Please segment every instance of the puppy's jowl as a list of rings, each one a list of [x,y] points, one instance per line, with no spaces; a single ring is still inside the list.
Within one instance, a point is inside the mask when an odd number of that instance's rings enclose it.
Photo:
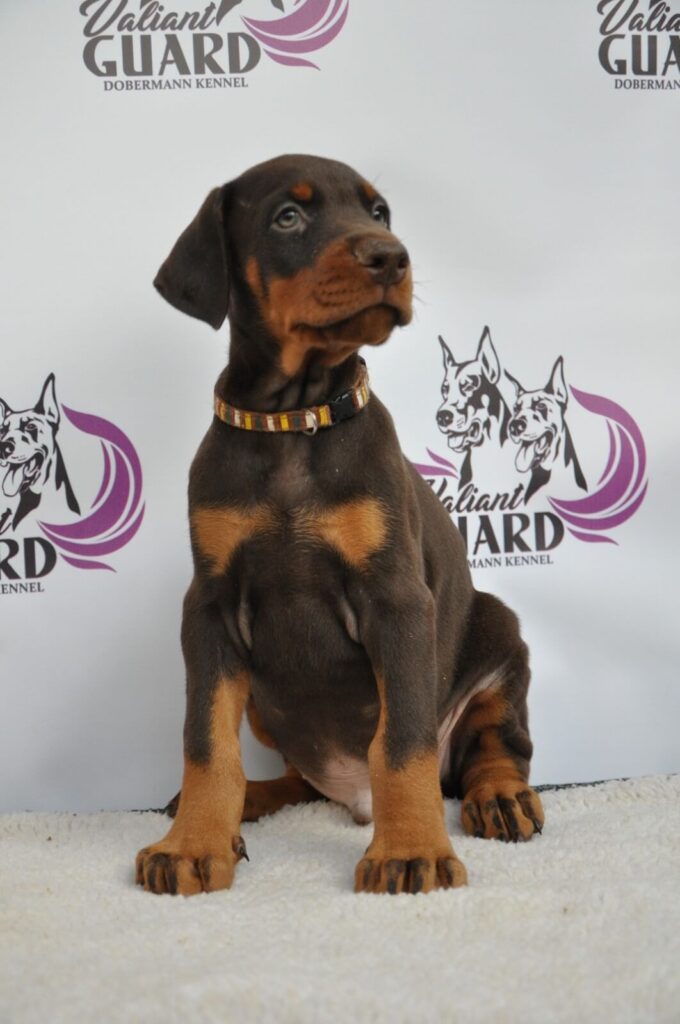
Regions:
[[[417,892],[466,884],[466,874],[445,829],[442,794],[461,797],[463,826],[470,835],[510,840],[529,839],[544,823],[540,801],[527,783],[532,748],[527,725],[528,659],[515,616],[496,597],[473,590],[461,537],[431,490],[401,453],[391,416],[370,390],[359,348],[382,343],[411,317],[412,280],[408,252],[391,230],[388,204],[366,180],[342,163],[306,156],[286,156],[255,167],[234,181],[212,191],[160,269],[155,286],[173,306],[218,328],[228,316],[231,334],[229,363],[216,384],[215,417],[190,469],[189,506],[195,575],[185,599],[182,638],[187,677],[183,783],[168,836],[137,855],[137,881],[150,891],[189,894],[229,887],[245,849],[239,824],[295,803],[326,797],[344,803],[358,822],[374,821],[373,837],[354,874],[358,892]],[[281,752],[287,765],[284,777],[267,782],[247,783],[241,765],[238,728],[245,711],[258,738]]]

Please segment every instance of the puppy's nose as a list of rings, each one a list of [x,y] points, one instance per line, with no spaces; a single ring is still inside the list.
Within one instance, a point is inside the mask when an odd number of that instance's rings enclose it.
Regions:
[[[384,238],[372,236],[367,236],[356,241],[353,246],[354,254],[360,264],[368,269],[378,283],[387,286],[397,284],[403,280],[410,262],[407,250],[396,238]]]
[[[440,427],[444,428],[450,425],[453,419],[453,414],[448,410],[444,409],[440,409],[437,413],[437,422]]]
[[[13,453],[14,449],[14,444],[12,440],[8,440],[0,443],[0,458],[4,459],[9,457]]]
[[[511,420],[509,427],[509,431],[512,437],[518,437],[523,433],[526,428],[526,420],[522,417]]]

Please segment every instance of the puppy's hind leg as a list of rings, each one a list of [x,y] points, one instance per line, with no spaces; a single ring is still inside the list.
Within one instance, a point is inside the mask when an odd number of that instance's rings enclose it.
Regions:
[[[246,782],[245,801],[241,820],[248,822],[256,821],[263,817],[274,813],[284,807],[325,799],[322,794],[309,784],[292,765],[286,763],[286,772],[284,776],[275,779]],[[246,714],[253,735],[267,748],[277,750],[277,744],[262,722],[259,712],[251,694],[246,705]],[[165,813],[174,818],[177,812],[181,795],[181,791],[166,805]]]
[[[291,806],[325,799],[325,797],[312,786],[291,766],[287,766],[286,775],[276,779],[247,782],[244,808],[242,817],[242,821],[256,821],[263,817],[274,813],[285,806]]]
[[[300,776],[292,766],[287,766],[286,775],[279,778],[246,782],[245,801],[241,820],[247,822],[257,821],[262,817],[272,814],[284,807],[321,800],[326,798]],[[172,818],[176,816],[181,794],[181,790],[172,799],[164,809],[165,813]]]
[[[466,833],[479,837],[513,841],[528,840],[543,828],[544,814],[539,796],[528,786],[529,768],[533,747],[529,734],[526,698],[529,680],[528,650],[521,638],[516,617],[503,603],[489,594],[477,593],[463,665],[465,675],[489,674],[494,681],[471,699],[454,731],[451,743],[451,772],[444,789],[462,797],[462,823]]]

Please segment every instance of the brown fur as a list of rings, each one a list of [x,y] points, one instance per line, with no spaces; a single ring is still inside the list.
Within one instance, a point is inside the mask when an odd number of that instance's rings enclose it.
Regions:
[[[269,279],[265,291],[257,258],[251,257],[246,264],[246,277],[258,298],[262,317],[280,346],[280,366],[286,375],[292,377],[299,373],[313,352],[323,352],[322,361],[327,366],[336,366],[363,344],[379,345],[386,341],[395,325],[395,313],[393,309],[380,303],[383,289],[365,276],[347,244],[344,240],[328,247],[312,267],[303,269],[293,276]],[[404,320],[410,319],[412,282],[410,268],[402,281],[391,288],[392,298],[399,307]]]
[[[352,814],[365,798],[365,779],[370,777],[375,821],[374,837],[356,872],[357,890],[412,893],[465,884],[466,875],[445,832],[442,793],[463,798],[463,826],[477,836],[527,839],[543,826],[540,802],[527,785],[532,748],[527,718],[528,656],[516,616],[499,600],[472,587],[463,540],[440,502],[401,452],[393,421],[374,392],[363,410],[347,419],[346,394],[362,375],[357,348],[380,343],[411,319],[412,281],[408,251],[391,230],[388,204],[347,165],[308,156],[286,156],[260,165],[210,193],[158,272],[155,286],[173,306],[216,327],[230,317],[230,360],[214,388],[219,401],[267,415],[332,402],[344,412],[334,426],[310,434],[265,434],[237,429],[215,418],[191,466],[189,497],[195,575],[184,601],[182,644],[187,674],[187,708],[184,732],[185,778],[175,823],[164,841],[140,853],[137,879],[152,891],[192,892],[229,886],[243,847],[238,831],[242,815],[254,818],[286,804],[319,797],[304,779],[341,782]],[[253,704],[249,715],[262,741],[280,750],[288,767],[285,778],[246,785],[239,759],[237,729],[250,685]],[[474,692],[452,733],[447,763],[438,768],[438,728]],[[279,215],[295,200],[305,204],[293,217]]]
[[[229,887],[233,878],[235,865],[245,849],[239,834],[239,829],[245,794],[245,782],[240,759],[239,728],[249,689],[247,677],[219,681],[214,694],[211,715],[211,745],[210,758],[208,764],[197,764],[186,758],[180,799],[176,817],[166,837],[159,842],[140,851],[137,857],[137,881],[149,891],[178,893],[184,895]]]
[[[404,766],[396,769],[390,766],[385,745],[386,708],[383,682],[379,678],[378,687],[381,700],[381,710],[377,732],[369,748],[369,763],[375,824],[374,838],[355,871],[355,890],[372,892],[429,891],[434,888],[464,885],[467,880],[465,868],[455,855],[444,824],[444,809],[439,783],[438,757],[436,749],[420,753],[410,758]]]
[[[270,528],[274,518],[271,509],[264,507],[231,508],[226,506],[221,508],[204,507],[195,509],[190,518],[196,545],[201,554],[210,562],[212,573],[221,575],[226,571],[236,550],[247,540],[256,534]]]
[[[299,530],[335,548],[349,564],[359,569],[365,567],[370,557],[382,548],[385,543],[388,529],[386,513],[381,503],[371,498],[362,498],[328,509],[315,509],[302,513],[298,521]]]
[[[292,767],[285,776],[273,780],[257,781],[248,780],[242,821],[257,821],[262,817],[276,812],[285,806],[311,802],[323,799],[322,795],[309,784]]]

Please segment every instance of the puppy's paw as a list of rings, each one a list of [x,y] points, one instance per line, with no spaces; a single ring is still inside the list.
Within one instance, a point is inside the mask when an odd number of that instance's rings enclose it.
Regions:
[[[468,834],[482,838],[493,838],[505,841],[529,841],[535,832],[541,833],[544,822],[544,813],[539,796],[522,781],[511,780],[506,782],[482,783],[468,791],[463,800],[461,815],[463,827]]]
[[[185,847],[169,838],[139,851],[136,860],[136,882],[149,892],[188,896],[203,892],[209,892],[230,888],[233,881],[236,863],[243,857],[247,858],[245,844],[241,836],[234,836],[230,848],[208,848],[200,852]]]
[[[409,851],[406,857],[402,851],[396,851],[392,854],[387,850],[380,851],[380,855],[370,847],[357,866],[355,874],[355,892],[392,893],[426,893],[438,888],[452,888],[467,885],[467,873],[465,867],[449,845],[448,849],[426,849]]]

